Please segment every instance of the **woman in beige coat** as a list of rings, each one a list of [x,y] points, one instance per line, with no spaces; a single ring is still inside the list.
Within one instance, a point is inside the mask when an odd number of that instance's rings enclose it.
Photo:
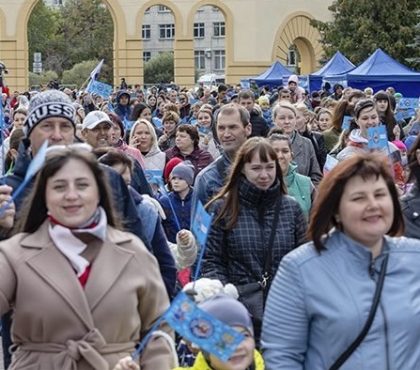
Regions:
[[[12,308],[15,316],[11,334],[17,350],[13,354],[11,370],[45,370],[49,369],[72,370],[111,370],[122,359],[134,351],[137,344],[144,338],[155,322],[168,307],[169,302],[156,260],[147,250],[141,240],[132,234],[122,231],[115,216],[104,174],[91,153],[81,149],[52,147],[45,164],[38,175],[19,225],[20,233],[0,244],[0,315],[6,314]],[[170,347],[164,336],[154,336],[144,349],[137,362],[142,370],[170,369],[172,365],[172,355]],[[172,334],[167,324],[161,324],[159,330]]]

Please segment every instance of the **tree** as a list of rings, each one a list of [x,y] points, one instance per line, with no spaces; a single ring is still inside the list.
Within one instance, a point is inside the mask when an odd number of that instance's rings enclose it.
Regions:
[[[38,52],[42,53],[43,67],[44,70],[55,70],[60,72],[62,61],[63,63],[63,38],[60,32],[61,22],[61,14],[53,8],[45,5],[44,1],[39,1],[35,6],[29,18],[28,25],[29,62],[29,65],[32,66],[34,53]]]
[[[37,86],[41,88],[48,85],[49,82],[54,79],[57,79],[58,77],[57,73],[54,71],[45,71],[44,73],[38,74],[30,72],[29,75],[29,85],[30,87]]]
[[[112,18],[108,10],[101,0],[73,0],[71,1],[66,1],[61,8],[61,13],[63,18],[62,29],[66,46],[66,50],[69,57],[69,62],[66,67],[70,68],[75,64],[84,61],[96,59],[105,59],[106,63],[112,68],[108,71],[104,70],[101,74],[101,81],[108,82],[112,82],[112,75],[108,72],[112,72],[114,27]]]
[[[174,57],[173,52],[164,52],[154,57],[145,64],[144,69],[144,84],[152,84],[169,83],[174,80]]]
[[[55,70],[61,79],[64,70],[69,70],[79,63],[84,61],[105,59],[106,64],[101,71],[101,81],[109,83],[113,81],[112,71],[113,67],[113,46],[114,30],[113,21],[109,11],[101,0],[66,0],[62,6],[56,10],[45,5],[44,1],[38,1],[31,14],[28,26],[28,38],[30,57],[28,62],[32,65],[34,52],[42,52],[44,70]]]
[[[99,61],[95,60],[91,60],[89,61],[85,61],[74,65],[72,69],[64,71],[61,82],[63,84],[76,84],[80,88],[84,82],[85,83],[88,78],[90,74],[97,65]],[[102,76],[102,68],[100,76]],[[98,79],[102,81],[102,78]],[[86,85],[83,87],[86,88]]]
[[[327,58],[331,57],[336,51],[340,51],[355,64],[361,63],[378,48],[382,48],[387,53],[400,62],[414,67],[416,58],[420,55],[419,50],[415,45],[417,31],[416,26],[419,21],[418,12],[420,8],[420,0],[400,0],[396,2],[392,0],[337,0],[328,8],[333,14],[333,22],[322,22],[314,19],[311,24],[320,31],[322,37],[321,41]]]

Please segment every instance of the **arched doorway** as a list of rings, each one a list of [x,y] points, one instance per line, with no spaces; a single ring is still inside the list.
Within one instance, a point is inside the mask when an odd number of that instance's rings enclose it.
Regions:
[[[296,72],[303,75],[311,73],[317,69],[318,63],[322,56],[323,51],[322,46],[319,42],[320,36],[318,31],[309,24],[312,18],[309,14],[294,14],[287,18],[278,31],[273,56],[273,60],[279,60],[282,64],[287,65],[290,60],[290,54],[295,48],[296,54]]]

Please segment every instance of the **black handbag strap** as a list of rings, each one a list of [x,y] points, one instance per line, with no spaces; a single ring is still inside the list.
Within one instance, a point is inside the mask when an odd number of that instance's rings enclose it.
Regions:
[[[384,258],[382,263],[381,268],[379,279],[375,292],[371,308],[369,314],[368,318],[362,330],[358,336],[350,346],[341,355],[330,368],[329,370],[339,370],[340,368],[354,352],[364,339],[369,331],[374,319],[380,299],[386,273],[388,261],[389,253]]]
[[[272,258],[272,252],[273,246],[278,224],[280,211],[281,199],[282,195],[280,195],[280,196],[277,200],[275,209],[274,210],[274,217],[272,226],[269,238],[266,254],[264,266],[264,276],[263,274],[261,285],[262,283],[263,288],[265,288],[267,280],[269,279],[269,272],[271,268]]]

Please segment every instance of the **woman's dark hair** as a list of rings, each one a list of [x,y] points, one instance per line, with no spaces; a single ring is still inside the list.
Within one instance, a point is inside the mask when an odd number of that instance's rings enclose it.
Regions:
[[[200,138],[199,135],[197,128],[195,126],[188,124],[181,124],[177,126],[175,133],[182,132],[187,133],[193,141],[194,148],[197,148],[199,143]]]
[[[239,179],[244,176],[242,172],[246,163],[250,163],[255,153],[257,153],[261,161],[266,163],[274,159],[276,170],[276,177],[280,184],[279,195],[286,194],[287,190],[283,178],[281,170],[276,153],[267,139],[259,137],[254,137],[247,140],[240,148],[231,167],[230,174],[226,184],[219,192],[216,196],[207,203],[206,208],[219,199],[225,198],[219,213],[212,222],[216,222],[222,218],[226,218],[226,230],[230,230],[236,225],[239,215],[240,210],[239,193]]]
[[[137,121],[142,113],[145,109],[150,109],[150,107],[146,104],[142,102],[140,102],[133,107],[132,112],[129,119],[131,121]]]
[[[332,127],[340,131],[342,130],[342,126],[343,120],[345,116],[354,116],[354,105],[348,102],[350,101],[347,100],[343,100],[339,101],[333,112],[331,122],[332,120]]]
[[[378,112],[380,117],[381,122],[386,125],[386,128],[389,142],[390,141],[394,141],[395,139],[395,135],[393,131],[393,130],[396,125],[396,121],[393,110],[391,102],[389,96],[390,95],[383,91],[379,91],[374,95],[374,99],[375,103],[380,100],[384,100],[388,102],[387,108],[385,112]]]
[[[360,176],[365,180],[373,177],[377,179],[381,177],[385,180],[388,189],[392,199],[394,210],[394,218],[392,224],[386,235],[397,236],[403,235],[404,231],[404,222],[402,212],[400,206],[398,194],[390,168],[391,164],[386,156],[375,154],[367,154],[355,155],[345,161],[338,163],[328,175],[321,182],[318,188],[318,193],[313,206],[308,231],[308,238],[313,241],[315,247],[320,253],[324,248],[322,238],[326,234],[334,227],[341,230],[341,225],[337,221],[336,217],[345,187],[348,181],[356,176]]]
[[[410,170],[410,176],[409,180],[415,180],[418,186],[420,185],[420,165],[417,158],[417,154],[416,153],[419,148],[420,150],[420,135],[417,135],[417,137],[412,145],[407,157],[408,166]]]
[[[86,164],[92,172],[97,184],[99,195],[99,202],[98,206],[102,206],[106,213],[108,225],[122,229],[120,222],[121,217],[118,217],[114,206],[112,192],[109,186],[107,177],[92,153],[84,150],[69,147],[64,149],[55,150],[47,154],[47,157],[44,165],[38,173],[36,177],[35,183],[28,197],[19,222],[16,226],[17,232],[27,232],[32,233],[36,231],[48,217],[48,210],[46,204],[46,188],[48,180],[53,176],[65,165],[71,160],[77,160]]]
[[[9,144],[9,149],[5,157],[5,167],[6,171],[9,169],[14,162],[14,159],[12,153],[12,149],[17,151],[19,147],[19,145],[21,141],[25,136],[25,135],[22,129],[14,129],[12,133],[11,134]]]

